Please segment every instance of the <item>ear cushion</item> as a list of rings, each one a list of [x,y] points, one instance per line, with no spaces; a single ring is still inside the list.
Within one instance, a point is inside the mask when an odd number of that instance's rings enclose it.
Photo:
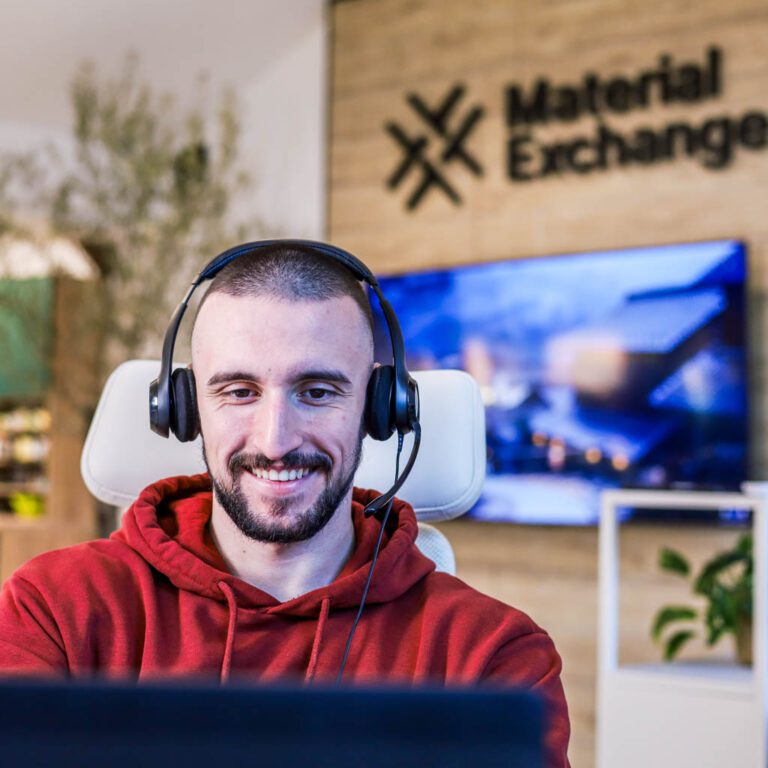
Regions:
[[[173,404],[170,422],[172,431],[181,442],[188,442],[194,440],[199,433],[199,422],[196,398],[196,388],[194,374],[189,368],[179,368],[172,372],[171,381]]]
[[[394,367],[390,365],[381,365],[372,371],[367,387],[365,417],[366,430],[371,437],[377,440],[387,440],[394,431],[393,395],[394,377]]]

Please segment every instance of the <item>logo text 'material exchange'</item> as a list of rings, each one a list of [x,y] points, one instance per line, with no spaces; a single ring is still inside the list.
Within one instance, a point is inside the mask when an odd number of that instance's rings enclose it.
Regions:
[[[433,188],[440,190],[456,205],[460,204],[462,198],[448,180],[446,173],[449,164],[459,161],[476,176],[482,176],[482,167],[466,147],[468,137],[484,113],[483,107],[475,106],[461,118],[456,117],[458,106],[465,92],[465,87],[457,83],[435,108],[431,108],[417,95],[412,93],[407,96],[407,101],[426,125],[427,130],[417,134],[410,134],[395,122],[388,122],[384,127],[403,152],[403,157],[387,180],[387,187],[395,190],[408,177],[415,177],[414,186],[405,204],[409,210],[415,209],[428,191]],[[433,142],[438,142],[439,146],[435,150]]]

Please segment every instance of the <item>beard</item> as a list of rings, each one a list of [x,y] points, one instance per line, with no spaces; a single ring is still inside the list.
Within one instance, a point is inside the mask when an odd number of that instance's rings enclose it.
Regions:
[[[332,462],[327,455],[320,453],[303,453],[294,450],[279,459],[283,468],[311,468],[313,472],[320,472],[326,476],[326,485],[313,504],[291,519],[289,515],[290,506],[294,503],[291,498],[269,499],[269,511],[260,513],[252,509],[240,485],[240,478],[243,473],[256,469],[269,469],[275,463],[262,454],[234,453],[228,462],[228,466],[231,483],[227,484],[210,469],[203,443],[203,457],[210,476],[217,501],[240,531],[250,539],[262,542],[287,544],[307,540],[319,533],[331,519],[350,489],[362,455],[362,435],[348,466],[343,468],[335,479],[331,476]]]

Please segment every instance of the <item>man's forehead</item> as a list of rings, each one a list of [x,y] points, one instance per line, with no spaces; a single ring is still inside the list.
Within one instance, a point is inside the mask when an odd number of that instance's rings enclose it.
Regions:
[[[235,296],[221,292],[217,292],[207,297],[196,318],[192,336],[193,353],[196,346],[223,343],[233,336],[246,336],[253,337],[269,333],[280,333],[288,335],[310,334],[322,337],[329,334],[348,342],[361,344],[372,349],[372,335],[366,318],[357,303],[348,295],[318,300],[294,300],[262,294]]]
[[[365,321],[362,310],[352,298],[345,295],[323,299],[298,299],[286,298],[269,294],[256,294],[234,295],[218,291],[206,297],[195,321],[195,328],[200,322],[215,323],[240,315],[253,313],[276,314],[281,315],[286,312],[315,320],[326,318],[332,319],[336,315],[344,317],[348,321],[355,317]]]

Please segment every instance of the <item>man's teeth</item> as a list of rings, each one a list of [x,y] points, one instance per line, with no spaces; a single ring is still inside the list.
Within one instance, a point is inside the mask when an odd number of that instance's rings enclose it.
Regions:
[[[300,479],[309,474],[311,470],[307,468],[284,470],[268,469],[253,469],[252,472],[257,478],[266,479],[273,481],[278,481],[282,482]]]

